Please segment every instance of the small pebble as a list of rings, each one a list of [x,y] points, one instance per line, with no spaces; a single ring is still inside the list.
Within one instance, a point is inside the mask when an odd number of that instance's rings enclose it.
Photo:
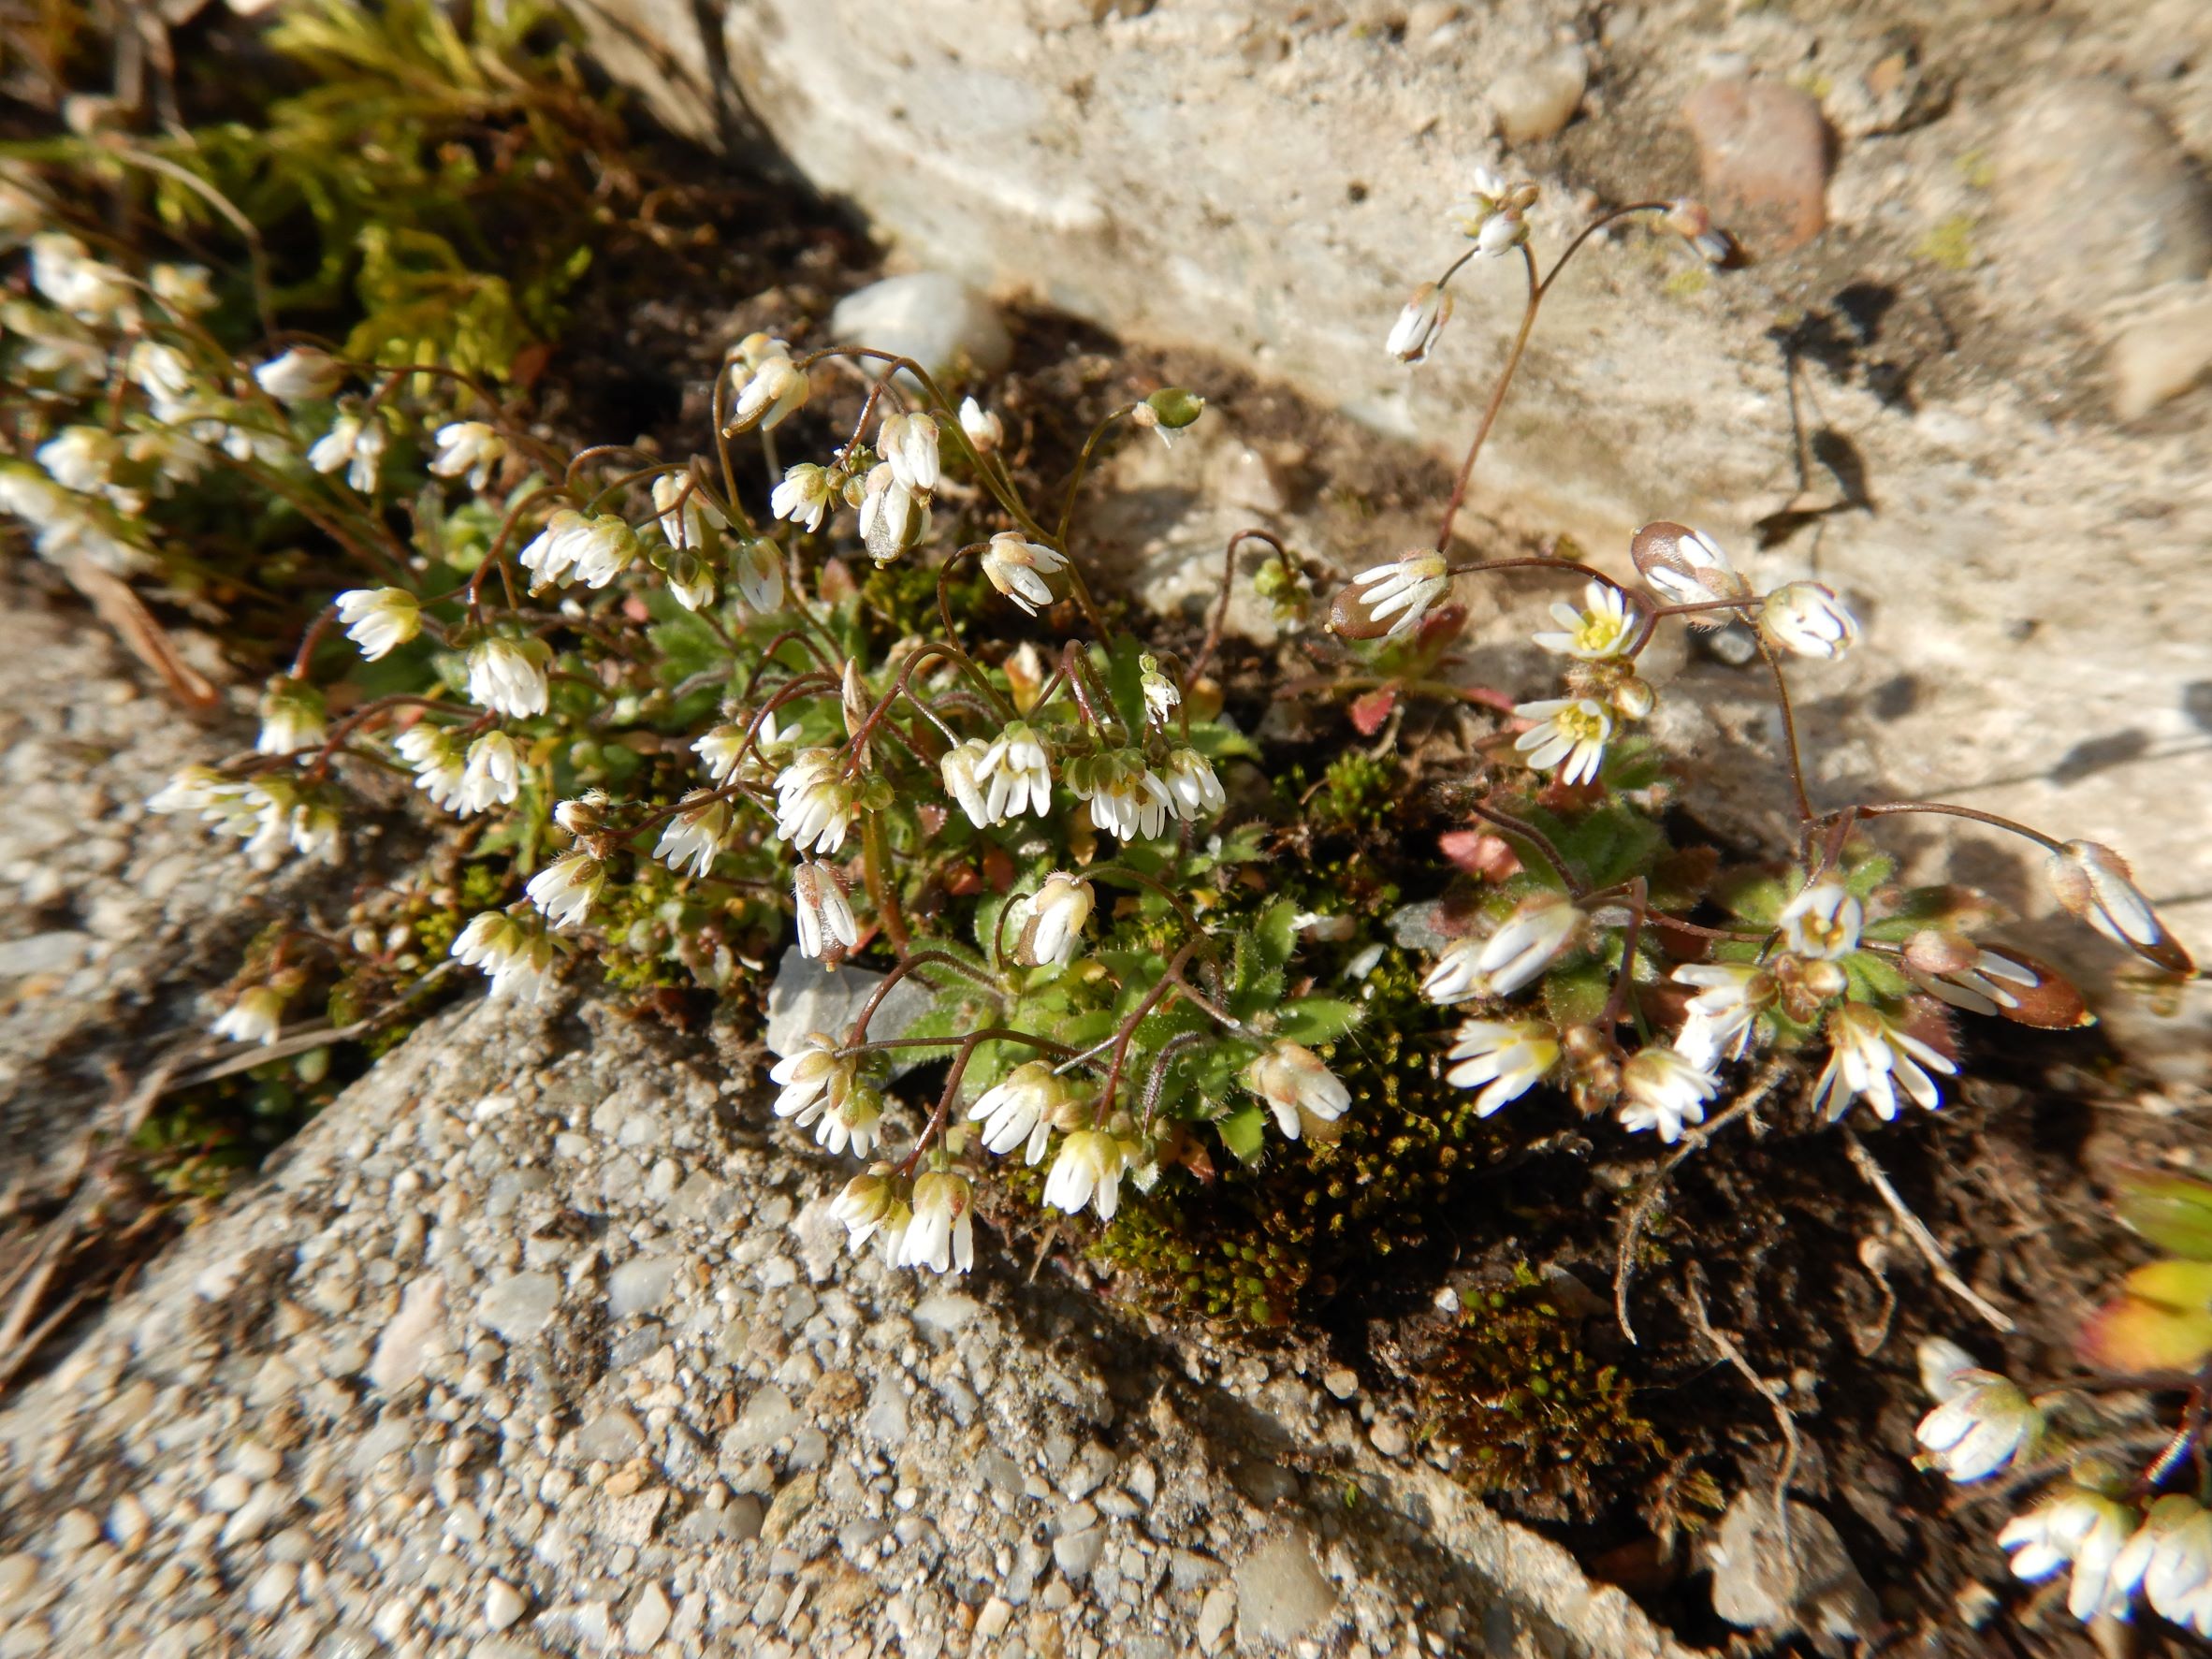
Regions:
[[[493,1632],[502,1631],[516,1623],[526,1609],[527,1603],[521,1594],[503,1580],[496,1578],[489,1581],[486,1589],[483,1618],[487,1628]]]
[[[246,1603],[249,1610],[260,1616],[270,1616],[283,1608],[290,1600],[298,1582],[298,1566],[286,1562],[272,1562],[252,1579],[247,1591]]]
[[[1581,47],[1570,44],[1502,74],[1489,88],[1489,99],[1497,119],[1500,135],[1509,146],[1552,138],[1570,122],[1580,103],[1587,84],[1589,64]]]
[[[1690,97],[1682,111],[1698,147],[1705,201],[1714,219],[1750,251],[1762,256],[1787,253],[1812,240],[1826,225],[1826,191],[1830,163],[1828,136],[1817,101],[1795,88],[1761,80],[1731,78],[1710,82]]]
[[[1321,1379],[1324,1389],[1337,1400],[1347,1400],[1359,1391],[1359,1380],[1356,1373],[1347,1368],[1338,1367],[1326,1372]]]
[[[58,1552],[74,1553],[87,1548],[99,1537],[100,1530],[97,1521],[88,1510],[79,1507],[65,1512],[55,1524],[51,1537],[53,1549]]]

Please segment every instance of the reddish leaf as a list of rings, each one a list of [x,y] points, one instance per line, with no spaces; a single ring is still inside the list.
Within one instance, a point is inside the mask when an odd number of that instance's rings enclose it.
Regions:
[[[1397,702],[1398,687],[1388,685],[1366,693],[1354,700],[1349,708],[1350,719],[1357,731],[1363,736],[1374,736],[1387,720]]]
[[[1011,859],[1002,848],[994,845],[986,849],[983,857],[982,873],[993,892],[1000,894],[1007,892],[1013,883],[1016,872]]]

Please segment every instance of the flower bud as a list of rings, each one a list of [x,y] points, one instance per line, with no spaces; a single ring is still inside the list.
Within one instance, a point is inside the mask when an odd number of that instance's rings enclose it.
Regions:
[[[1670,604],[1697,604],[1719,600],[1749,599],[1752,589],[1717,544],[1699,531],[1670,521],[1654,521],[1635,531],[1630,547],[1631,559],[1652,590]]]
[[[1830,588],[1812,582],[1795,582],[1768,593],[1759,612],[1762,629],[1771,639],[1797,654],[1829,660],[1841,658],[1858,641],[1859,624]]]
[[[2174,939],[2134,882],[2128,863],[2112,849],[2086,840],[2074,840],[2051,855],[2046,865],[2046,879],[2059,903],[2076,918],[2088,922],[2101,933],[2168,971],[2184,974],[2193,971],[2191,955]]]
[[[1143,407],[1152,411],[1159,428],[1169,430],[1178,430],[1189,427],[1200,417],[1205,406],[1205,399],[1182,387],[1167,387],[1154,392],[1144,401]]]
[[[1450,291],[1434,283],[1426,283],[1417,288],[1401,312],[1386,341],[1386,350],[1397,359],[1409,364],[1424,361],[1451,314],[1454,300]]]

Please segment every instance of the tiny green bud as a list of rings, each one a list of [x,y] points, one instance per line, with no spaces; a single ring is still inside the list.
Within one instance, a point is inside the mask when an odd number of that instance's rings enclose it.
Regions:
[[[1205,405],[1204,398],[1181,387],[1167,387],[1155,392],[1146,399],[1144,406],[1151,410],[1160,427],[1173,430],[1188,427],[1199,418]]]

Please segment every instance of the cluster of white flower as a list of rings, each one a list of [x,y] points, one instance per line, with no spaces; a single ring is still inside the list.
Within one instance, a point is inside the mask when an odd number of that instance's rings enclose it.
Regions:
[[[2077,1455],[2045,1501],[2008,1521],[1997,1535],[2017,1578],[2037,1583],[2066,1573],[2068,1611],[2085,1623],[2101,1617],[2128,1619],[2138,1594],[2158,1614],[2202,1636],[2212,1636],[2212,1513],[2196,1497],[2176,1492],[2143,1500],[2142,1490],[2100,1456]],[[2048,1401],[2031,1398],[2007,1376],[1979,1367],[1970,1354],[1943,1338],[1923,1341],[1918,1355],[1923,1386],[1937,1403],[1914,1432],[1924,1450],[1919,1463],[1963,1485],[2027,1465],[2046,1444]]]

